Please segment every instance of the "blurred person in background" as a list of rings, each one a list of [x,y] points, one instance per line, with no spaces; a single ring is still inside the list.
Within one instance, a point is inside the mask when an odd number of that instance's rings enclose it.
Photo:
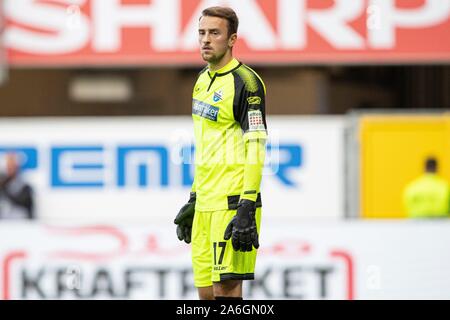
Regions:
[[[12,220],[19,219],[34,219],[33,196],[33,191],[31,186],[24,182],[20,174],[20,167],[17,155],[13,153],[7,153],[4,157],[1,170],[0,171],[0,219],[8,219]]]
[[[209,64],[200,73],[193,90],[192,113],[196,146],[195,175],[189,201],[180,211],[175,220],[178,238],[188,243],[192,242],[192,259],[195,285],[198,289],[200,299],[227,299],[242,300],[242,280],[253,280],[259,239],[259,230],[261,215],[261,205],[260,186],[265,155],[265,145],[267,137],[265,113],[265,86],[260,77],[250,68],[233,58],[232,51],[237,39],[238,19],[233,9],[221,7],[214,7],[203,10],[199,23],[199,41],[202,58]]]
[[[404,203],[408,217],[413,218],[437,218],[448,217],[450,212],[450,188],[449,183],[438,175],[438,163],[437,159],[433,157],[428,157],[425,162],[425,173],[407,185],[404,191]]]

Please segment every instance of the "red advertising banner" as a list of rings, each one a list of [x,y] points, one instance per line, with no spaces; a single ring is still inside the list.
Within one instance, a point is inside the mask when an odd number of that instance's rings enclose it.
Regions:
[[[6,69],[6,65],[5,61],[6,61],[5,47],[4,43],[5,37],[4,38],[5,32],[5,21],[4,16],[3,7],[4,6],[0,5],[0,85],[3,83],[6,77],[7,70]]]
[[[222,0],[3,0],[6,20],[5,40],[10,64],[14,66],[107,65],[176,65],[201,64],[197,46],[198,22],[202,9],[216,4],[226,5],[235,9],[240,19],[239,40],[235,52],[237,57],[247,63],[264,64],[342,63],[349,64],[374,63],[423,63],[450,62],[450,0]]]

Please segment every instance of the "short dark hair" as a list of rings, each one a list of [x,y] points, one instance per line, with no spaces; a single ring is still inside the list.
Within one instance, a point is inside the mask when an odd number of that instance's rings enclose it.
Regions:
[[[201,15],[200,19],[205,16],[217,17],[225,19],[228,21],[228,36],[230,36],[235,33],[237,33],[239,24],[239,20],[234,10],[228,7],[215,6],[204,9],[202,12],[202,17]]]
[[[426,160],[425,164],[425,168],[426,172],[433,172],[433,173],[437,172],[437,168],[438,166],[437,161],[435,157],[428,157]]]

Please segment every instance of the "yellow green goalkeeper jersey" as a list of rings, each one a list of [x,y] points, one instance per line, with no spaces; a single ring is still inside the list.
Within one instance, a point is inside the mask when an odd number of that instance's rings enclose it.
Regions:
[[[265,142],[267,138],[267,129],[265,115],[265,95],[266,91],[263,81],[253,70],[233,58],[226,66],[212,73],[207,67],[200,73],[193,91],[192,115],[194,124],[195,146],[195,174],[192,189],[197,194],[196,210],[207,211],[230,209],[235,209],[239,199],[248,199],[257,202],[257,206],[261,206],[260,187],[265,154]]]

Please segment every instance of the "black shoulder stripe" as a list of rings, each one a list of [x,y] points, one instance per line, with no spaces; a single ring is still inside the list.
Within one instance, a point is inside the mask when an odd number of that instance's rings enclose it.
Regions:
[[[234,78],[235,96],[234,95],[233,107],[233,111],[234,119],[238,122],[240,122],[240,109],[241,99],[240,101],[241,92],[245,84],[244,83],[242,79],[237,73],[238,72],[233,72],[232,74]]]
[[[236,73],[243,82],[247,91],[251,93],[256,93],[260,88],[261,87],[259,79],[255,72],[244,65],[243,65],[239,68],[238,68],[233,72]]]

